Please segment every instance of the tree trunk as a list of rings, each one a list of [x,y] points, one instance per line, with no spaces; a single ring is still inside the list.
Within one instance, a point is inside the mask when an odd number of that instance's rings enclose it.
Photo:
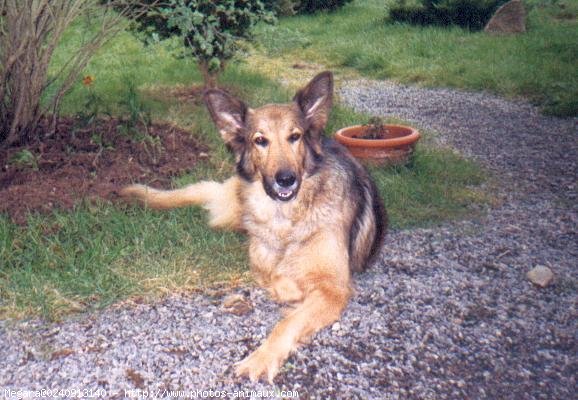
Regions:
[[[199,68],[202,74],[204,83],[204,89],[212,89],[218,87],[218,82],[217,80],[218,76],[218,72],[211,71],[207,63],[203,61],[199,61]]]

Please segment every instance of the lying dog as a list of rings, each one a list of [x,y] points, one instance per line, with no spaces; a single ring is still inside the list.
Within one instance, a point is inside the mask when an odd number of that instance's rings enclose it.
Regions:
[[[267,289],[275,301],[292,304],[293,308],[276,326],[262,345],[235,367],[237,376],[247,375],[253,382],[264,375],[271,382],[291,352],[319,330],[338,320],[351,295],[350,273],[364,270],[380,249],[386,229],[386,215],[376,189],[367,172],[343,147],[332,140],[322,137],[332,105],[333,79],[331,72],[323,72],[297,93],[291,104],[275,104],[253,109],[220,89],[207,90],[204,97],[208,109],[226,144],[235,156],[237,174],[223,183],[204,181],[177,190],[163,191],[140,185],[127,186],[121,193],[126,198],[138,199],[149,207],[161,209],[199,204],[208,210],[212,227],[242,230],[248,234],[251,270],[258,284]]]

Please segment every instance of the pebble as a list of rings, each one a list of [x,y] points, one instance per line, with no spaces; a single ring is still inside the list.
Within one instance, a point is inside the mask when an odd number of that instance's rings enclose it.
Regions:
[[[540,287],[544,288],[548,286],[552,282],[554,275],[550,268],[545,266],[539,265],[528,271],[526,275],[528,279],[534,284]]]
[[[253,310],[253,306],[250,300],[241,294],[231,294],[226,297],[223,301],[223,306],[224,310],[230,313],[238,316],[245,315],[249,313]]]

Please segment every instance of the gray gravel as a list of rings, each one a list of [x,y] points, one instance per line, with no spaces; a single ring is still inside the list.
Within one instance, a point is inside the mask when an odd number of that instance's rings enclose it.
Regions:
[[[577,136],[576,121],[542,117],[533,107],[483,94],[405,87],[387,83],[354,81],[342,84],[341,100],[359,110],[408,120],[423,128],[436,131],[435,140],[478,160],[497,176],[499,204],[478,219],[447,224],[441,227],[393,232],[387,238],[381,259],[369,272],[356,277],[357,293],[340,322],[318,334],[311,344],[292,356],[273,386],[236,380],[230,366],[254,349],[280,317],[280,310],[258,289],[237,289],[255,306],[253,311],[240,317],[222,310],[226,291],[174,296],[153,304],[126,303],[92,315],[82,315],[54,325],[40,321],[0,322],[0,388],[23,389],[106,389],[106,398],[131,398],[134,389],[150,390],[160,398],[172,398],[162,390],[188,390],[190,398],[200,398],[209,391],[262,390],[297,390],[301,398],[422,399],[575,399],[577,362],[577,236],[576,182]],[[524,277],[527,271],[538,264],[554,270],[554,283],[545,288],[536,288]]]

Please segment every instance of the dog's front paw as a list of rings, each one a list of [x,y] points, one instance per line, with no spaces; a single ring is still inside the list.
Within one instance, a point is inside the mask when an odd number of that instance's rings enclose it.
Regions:
[[[236,365],[235,373],[237,377],[246,376],[253,382],[256,382],[261,376],[265,376],[268,379],[269,383],[273,383],[273,380],[285,359],[282,355],[272,351],[265,345],[261,345],[258,349]]]

